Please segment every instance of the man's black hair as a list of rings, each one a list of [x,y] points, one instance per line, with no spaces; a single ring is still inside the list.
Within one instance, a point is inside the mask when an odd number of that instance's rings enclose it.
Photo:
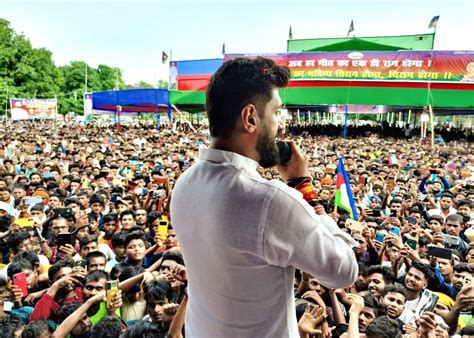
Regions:
[[[73,302],[62,305],[61,308],[60,306],[57,316],[57,320],[58,324],[60,324],[68,317],[79,308],[82,304],[78,302]]]
[[[80,178],[76,177],[73,177],[70,181],[72,184],[73,182],[76,183],[81,184],[81,182],[82,182]]]
[[[79,244],[81,249],[88,244],[92,242],[96,242],[97,244],[97,237],[93,235],[89,235],[89,236],[82,238],[79,240]]]
[[[385,284],[391,284],[395,282],[396,278],[394,271],[392,267],[379,265],[373,265],[375,266],[371,266],[368,268],[367,275],[369,276],[375,273],[378,273],[382,275],[384,280]]]
[[[8,284],[8,280],[2,276],[0,276],[0,287],[7,287]]]
[[[460,333],[461,337],[466,337],[464,336],[470,337],[474,336],[474,325],[468,325],[470,326],[465,326],[461,331]]]
[[[421,262],[419,261],[414,261],[411,266],[410,268],[414,268],[420,271],[424,274],[426,280],[428,281],[434,277],[434,275],[429,265]]]
[[[59,189],[56,189],[55,194],[56,194],[60,196],[61,196],[61,200],[64,201],[67,197],[69,194],[69,192],[65,189],[61,188],[57,188]]]
[[[14,256],[13,261],[16,261],[22,259],[28,260],[32,265],[32,266],[36,266],[36,264],[39,264],[39,258],[35,251],[30,250],[28,251],[23,251],[18,253]]]
[[[88,193],[85,191],[79,191],[76,195],[77,197],[84,196],[88,197]]]
[[[126,331],[122,334],[121,338],[138,338],[136,337],[145,338],[160,338],[169,337],[163,331],[163,329],[158,325],[154,323],[146,321],[140,321],[133,325],[128,327]]]
[[[108,280],[108,274],[104,271],[100,270],[96,270],[91,272],[86,276],[86,283],[90,281],[98,281],[102,279]]]
[[[34,205],[30,208],[30,212],[33,211],[37,211],[44,212],[44,204],[40,203],[38,203]]]
[[[462,215],[458,214],[452,214],[446,217],[446,224],[447,222],[448,221],[452,221],[462,225],[464,220]]]
[[[145,243],[146,241],[144,236],[142,232],[135,231],[131,231],[127,236],[125,240],[125,249],[129,245],[132,240],[137,240],[137,239],[141,240]]]
[[[122,325],[121,320],[114,316],[106,316],[97,323],[92,326],[90,330],[90,337],[99,338],[116,338],[120,337],[122,330]]]
[[[453,266],[453,271],[457,273],[468,272],[472,274],[474,274],[474,268],[468,264],[466,263],[459,263]]]
[[[119,279],[121,274],[125,268],[129,266],[130,265],[117,264],[111,269],[110,273],[110,277],[112,281],[113,280]]]
[[[73,260],[60,260],[55,263],[49,268],[48,273],[49,280],[52,284],[54,282],[54,278],[55,276],[62,268],[67,267],[73,268],[75,265]]]
[[[169,250],[164,252],[162,258],[162,262],[169,260],[175,261],[177,263],[181,265],[184,265],[184,262],[183,257],[181,252],[176,250]]]
[[[244,106],[248,104],[254,104],[259,110],[263,110],[265,106],[272,98],[272,89],[286,86],[290,78],[290,73],[287,67],[277,65],[273,60],[259,57],[255,59],[241,58],[235,58],[224,63],[214,74],[211,78],[206,93],[206,111],[208,116],[209,122],[210,133],[212,137],[229,137],[234,130],[237,121]]]
[[[105,206],[105,201],[102,195],[95,193],[90,198],[90,205],[95,204],[93,203],[98,203],[103,206]]]
[[[9,265],[7,269],[7,274],[10,279],[13,280],[13,275],[20,273],[27,269],[34,271],[34,267],[33,266],[28,260],[24,259],[20,259],[16,261],[12,261]]]
[[[452,200],[454,199],[454,195],[450,192],[444,192],[441,196],[441,198],[446,197],[451,199]]]
[[[362,297],[364,302],[364,307],[366,307],[374,309],[375,314],[377,317],[383,314],[385,314],[385,310],[384,309],[379,303],[375,297],[370,294],[367,294]]]
[[[20,231],[11,235],[7,243],[9,248],[15,253],[17,253],[17,247],[24,241],[30,239],[30,235],[25,231]]]
[[[392,284],[390,284],[385,287],[381,294],[382,298],[383,297],[386,295],[391,292],[394,293],[398,293],[402,295],[406,298],[407,294],[407,290],[400,284],[396,283]]]
[[[121,282],[145,272],[144,268],[140,266],[125,266],[121,272],[118,279]],[[139,285],[138,283],[133,286],[126,292],[124,294],[124,299],[129,303],[133,303],[133,300],[131,299],[133,295],[141,290],[140,283]]]
[[[76,205],[80,206],[80,203],[78,198],[76,197],[69,197],[65,199],[64,204],[66,206],[70,204],[76,204]]]
[[[474,204],[471,200],[467,199],[460,200],[457,204],[458,209],[459,207],[467,205],[470,209],[473,209],[474,208]]]
[[[154,280],[149,283],[145,284],[144,289],[144,293],[145,299],[147,303],[149,302],[161,300],[165,300],[165,297],[169,301],[171,300],[173,292],[171,285],[167,280],[159,279],[161,280]]]
[[[122,220],[124,216],[128,215],[132,215],[133,219],[135,219],[136,218],[135,213],[134,211],[129,209],[126,209],[120,213],[119,218],[121,220]]]
[[[35,320],[30,322],[29,322],[25,327],[21,337],[24,338],[34,338],[39,337],[45,334],[46,333],[51,332],[49,328],[48,323],[46,320]]]
[[[400,329],[399,325],[397,321],[387,316],[380,316],[373,321],[369,324],[366,330],[366,338],[398,338],[402,337],[402,333]]]
[[[64,199],[62,195],[55,193],[51,194],[50,194],[49,198],[54,197],[56,197],[62,202]],[[49,187],[51,183],[49,183],[47,188],[48,190],[52,190],[53,189],[58,187],[51,188]],[[56,185],[58,184],[56,183],[55,183]]]
[[[115,213],[109,213],[104,216],[102,220],[102,224],[107,223],[111,221],[117,221],[118,219],[118,215]]]
[[[93,252],[89,252],[86,256],[85,259],[87,263],[87,268],[89,268],[90,263],[92,259],[100,257],[104,258],[105,262],[107,262],[107,258],[105,254],[100,251],[91,251]]]
[[[8,316],[6,316],[0,319],[0,337],[2,338],[6,338],[15,337],[15,332],[24,326],[22,319],[19,316],[11,314]]]
[[[111,239],[112,247],[113,248],[115,248],[121,245],[124,245],[125,247],[126,237],[127,239],[127,234],[122,232],[117,232],[116,234],[115,232]]]

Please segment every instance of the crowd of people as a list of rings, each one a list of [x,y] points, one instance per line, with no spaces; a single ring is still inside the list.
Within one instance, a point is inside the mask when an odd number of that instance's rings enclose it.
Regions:
[[[207,134],[192,132],[185,124],[157,129],[146,125],[124,126],[120,129],[93,125],[60,125],[48,122],[19,122],[0,126],[0,233],[2,265],[0,271],[0,337],[178,337],[182,336],[187,302],[187,277],[186,267],[169,213],[174,184],[181,174],[198,160],[199,151],[209,145]],[[294,277],[294,297],[300,337],[343,337],[402,337],[441,337],[474,335],[474,247],[469,245],[474,236],[474,160],[472,143],[465,140],[438,143],[432,147],[416,137],[381,137],[376,133],[346,139],[309,132],[303,127],[294,126],[286,137],[295,141],[308,158],[313,184],[317,191],[316,202],[358,244],[353,248],[359,267],[359,277],[353,286],[343,289],[328,288],[306,271],[297,271]],[[334,206],[337,162],[343,156],[357,208],[357,220],[352,220],[347,211]],[[258,168],[263,178],[281,180],[277,170]]]

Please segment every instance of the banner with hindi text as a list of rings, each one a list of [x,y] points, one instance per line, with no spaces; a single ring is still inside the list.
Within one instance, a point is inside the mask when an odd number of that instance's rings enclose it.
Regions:
[[[289,67],[292,80],[326,80],[393,81],[438,82],[452,82],[474,83],[474,51],[438,51],[429,50],[425,51],[389,51],[379,52],[375,51],[339,52],[289,53],[273,54],[233,54],[225,56],[225,60],[237,57],[255,57],[260,56],[272,59],[279,64]]]

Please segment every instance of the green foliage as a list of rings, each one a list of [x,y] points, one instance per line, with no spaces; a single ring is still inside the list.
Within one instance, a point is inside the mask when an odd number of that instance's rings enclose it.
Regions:
[[[107,65],[100,65],[96,68],[91,67],[83,61],[73,61],[66,65],[57,67],[52,60],[52,53],[44,48],[33,48],[28,38],[15,32],[7,20],[0,18],[0,114],[5,114],[6,107],[9,107],[8,98],[57,98],[59,111],[64,114],[70,112],[82,113],[83,109],[83,96],[85,92],[115,90],[128,88],[123,79],[121,70]],[[150,84],[141,81],[136,87],[145,88],[153,88]]]
[[[143,81],[140,81],[139,83],[132,85],[127,85],[127,89],[140,88],[153,88],[153,85]]]

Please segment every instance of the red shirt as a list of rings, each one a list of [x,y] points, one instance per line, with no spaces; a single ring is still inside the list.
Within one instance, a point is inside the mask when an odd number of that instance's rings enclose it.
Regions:
[[[44,294],[35,306],[34,310],[29,319],[30,321],[35,320],[46,320],[50,319],[55,320],[60,308],[64,304],[66,304],[74,302],[83,303],[82,288],[77,287],[74,291],[74,295],[71,297],[66,299],[60,304],[52,297],[48,294]]]

